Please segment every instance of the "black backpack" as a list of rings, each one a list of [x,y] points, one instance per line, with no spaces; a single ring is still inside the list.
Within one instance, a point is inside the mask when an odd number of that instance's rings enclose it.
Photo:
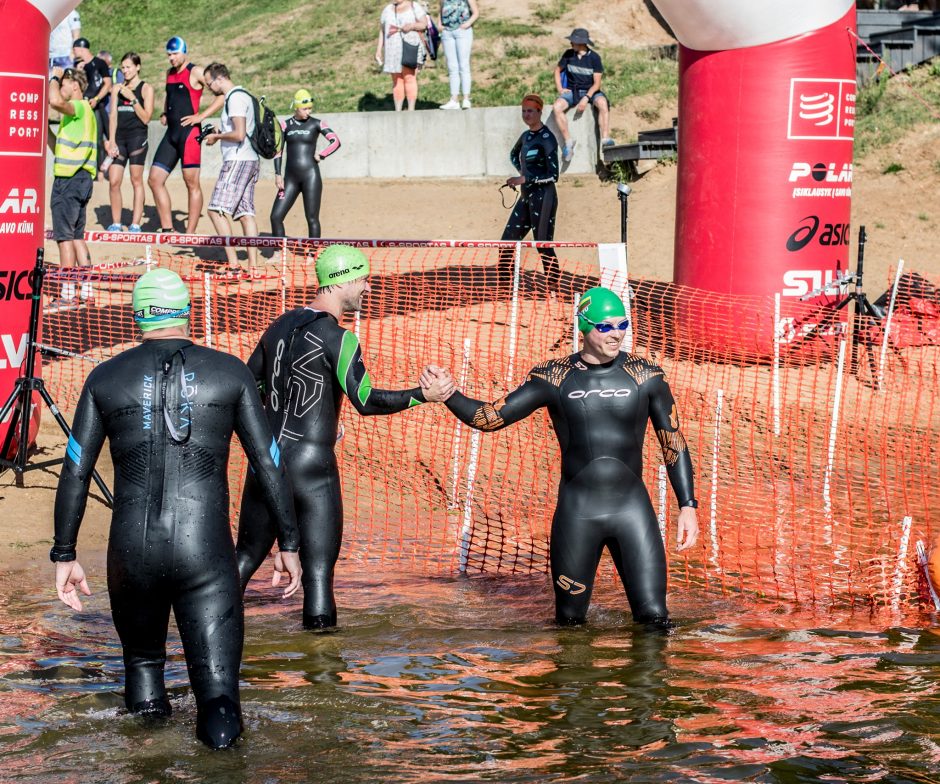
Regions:
[[[262,158],[271,159],[277,155],[281,148],[283,136],[283,131],[279,120],[274,112],[266,106],[264,95],[259,100],[242,88],[237,88],[232,90],[226,98],[226,113],[228,100],[234,92],[244,92],[251,98],[254,114],[254,129],[249,138],[250,143],[255,152]]]

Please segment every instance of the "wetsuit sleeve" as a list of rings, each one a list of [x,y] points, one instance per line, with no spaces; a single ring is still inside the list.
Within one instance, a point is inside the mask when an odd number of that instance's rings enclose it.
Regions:
[[[281,141],[279,149],[273,160],[275,175],[281,175],[281,166],[286,145],[287,136],[286,132],[287,128],[287,122],[281,122],[282,132]]]
[[[261,402],[255,389],[245,378],[236,415],[235,430],[252,466],[265,501],[278,526],[278,541],[280,549],[286,551],[298,551],[300,540],[291,487],[278,445],[270,430]],[[241,520],[240,525],[250,525],[254,522]]]
[[[649,415],[662,449],[663,456],[669,478],[680,507],[685,505],[694,499],[694,490],[693,469],[689,451],[684,437],[680,429],[678,413],[670,388],[661,375],[647,382],[649,389]]]
[[[96,462],[104,442],[105,434],[104,422],[95,402],[91,375],[86,383],[78,402],[72,430],[66,449],[66,454],[58,484],[54,508],[54,551],[57,556],[67,556],[75,554],[78,532],[85,510],[89,486]]]
[[[350,401],[361,415],[382,415],[396,413],[423,403],[427,402],[420,387],[403,390],[385,390],[373,388],[371,378],[363,362],[359,340],[353,332],[343,330],[339,352],[335,367],[339,384]]]
[[[526,418],[539,408],[548,405],[556,388],[543,379],[530,375],[523,384],[503,398],[492,403],[474,400],[456,391],[446,402],[446,406],[456,417],[469,426],[479,430],[488,431],[499,430]]]
[[[341,146],[340,140],[336,133],[329,127],[321,124],[320,131],[327,143],[327,145],[319,154],[321,161],[338,150]]]
[[[524,137],[520,136],[510,153],[510,160],[514,168],[521,174],[522,172],[522,164],[520,156]]]
[[[264,343],[261,339],[247,361],[247,365],[254,378],[256,387],[262,400],[265,400],[267,393],[265,373],[264,350]]]

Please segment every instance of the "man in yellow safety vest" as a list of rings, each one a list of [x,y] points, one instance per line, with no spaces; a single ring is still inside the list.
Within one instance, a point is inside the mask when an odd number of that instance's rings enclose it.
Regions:
[[[90,262],[87,246],[84,240],[86,208],[92,194],[93,181],[96,174],[97,134],[97,120],[88,100],[82,97],[87,84],[87,78],[83,70],[54,68],[49,87],[49,105],[62,115],[58,135],[49,132],[48,143],[54,154],[54,179],[50,201],[53,225],[53,235],[59,249],[62,267],[87,266]],[[61,299],[52,304],[52,311],[75,307],[76,285],[72,283],[63,283]],[[91,280],[82,280],[80,298],[84,304],[93,304],[94,298]]]

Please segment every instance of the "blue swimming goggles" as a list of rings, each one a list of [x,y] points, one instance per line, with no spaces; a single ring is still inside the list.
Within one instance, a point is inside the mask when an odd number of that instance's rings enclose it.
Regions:
[[[629,326],[629,319],[625,318],[615,324],[606,321],[598,322],[594,322],[587,318],[581,313],[578,318],[593,326],[599,333],[605,334],[615,330],[620,331],[625,331]]]

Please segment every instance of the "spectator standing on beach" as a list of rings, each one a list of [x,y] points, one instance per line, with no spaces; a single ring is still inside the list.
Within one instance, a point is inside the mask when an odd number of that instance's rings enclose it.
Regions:
[[[108,121],[105,104],[112,87],[112,81],[110,69],[104,61],[92,54],[88,38],[79,37],[73,43],[73,50],[75,57],[75,66],[84,70],[87,80],[87,85],[84,96],[95,113],[98,131],[96,164],[99,170],[106,154],[104,147],[105,136],[108,126]]]
[[[53,174],[54,178],[50,199],[53,227],[53,237],[58,245],[61,267],[87,266],[90,261],[84,234],[87,206],[92,194],[94,177],[97,171],[96,162],[97,127],[95,114],[84,95],[87,85],[85,72],[76,68],[63,69],[55,67],[49,83],[49,107],[61,113],[61,122],[57,136],[49,132],[47,141],[54,154]],[[52,303],[50,310],[66,309],[75,306],[75,281],[63,283],[61,298]],[[93,301],[92,283],[87,280],[81,283],[81,299],[85,302]]]
[[[159,119],[168,128],[154,155],[148,179],[163,232],[174,232],[170,195],[165,182],[178,162],[181,166],[183,179],[188,191],[188,212],[186,233],[195,233],[202,212],[203,198],[200,182],[201,150],[198,138],[201,131],[200,123],[205,118],[213,115],[222,107],[222,98],[218,97],[201,113],[199,107],[204,89],[208,86],[203,68],[189,61],[187,42],[178,36],[172,36],[165,45],[170,67],[167,72],[165,108]]]
[[[381,14],[380,26],[375,57],[377,62],[383,66],[383,71],[391,75],[393,100],[396,111],[401,111],[406,97],[409,110],[415,110],[418,93],[417,72],[425,61],[427,49],[424,40],[424,32],[427,27],[427,10],[419,3],[408,0],[387,3]]]
[[[470,64],[473,39],[473,26],[479,15],[478,8],[476,0],[440,0],[441,40],[447,61],[450,90],[450,100],[439,108],[446,110],[465,109],[471,108],[471,69]],[[464,95],[461,103],[458,99],[461,93]]]
[[[154,88],[140,79],[141,59],[136,52],[128,52],[122,57],[121,68],[124,81],[112,87],[112,104],[114,108],[109,117],[109,132],[105,150],[113,160],[107,174],[109,181],[112,222],[107,231],[122,231],[122,214],[123,206],[121,188],[125,167],[129,166],[133,192],[132,220],[128,231],[136,233],[140,232],[145,197],[143,175],[148,147],[148,124],[152,116],[154,107]]]
[[[49,46],[49,74],[52,75],[53,68],[59,67],[64,69],[73,66],[72,51],[73,41],[81,36],[80,16],[77,11],[71,11],[51,32]]]
[[[571,48],[565,51],[555,68],[554,79],[559,95],[553,106],[553,114],[564,140],[563,159],[567,162],[572,160],[575,144],[570,135],[565,112],[574,107],[579,116],[592,104],[596,111],[602,146],[611,146],[616,142],[610,137],[609,122],[609,103],[601,88],[603,67],[600,55],[590,47],[594,45],[586,28],[575,28],[567,38],[571,43]]]
[[[260,159],[250,140],[256,121],[252,97],[243,87],[234,85],[226,65],[212,62],[205,70],[206,83],[213,93],[224,98],[219,130],[205,135],[204,142],[210,146],[220,141],[223,164],[208,207],[209,216],[218,235],[232,235],[231,217],[241,222],[245,236],[258,236],[255,214],[254,192],[260,169]],[[230,270],[239,270],[236,249],[227,246],[225,250]],[[253,267],[257,262],[257,248],[248,247],[249,264]]]

